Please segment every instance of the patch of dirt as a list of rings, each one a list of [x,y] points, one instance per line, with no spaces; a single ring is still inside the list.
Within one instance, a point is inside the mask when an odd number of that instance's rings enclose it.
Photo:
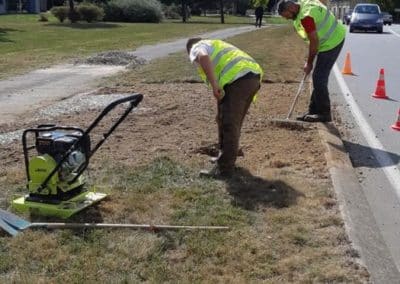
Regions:
[[[106,158],[131,166],[137,166],[146,164],[158,156],[167,156],[174,160],[198,169],[210,167],[209,157],[216,154],[217,129],[215,124],[216,106],[210,91],[202,84],[146,84],[134,82],[132,87],[118,87],[118,89],[100,89],[97,94],[129,93],[138,92],[143,94],[144,98],[137,111],[131,113],[95,155],[91,161],[90,168],[96,168],[96,161]],[[238,157],[237,165],[246,169],[254,175],[269,179],[283,171],[292,175],[298,183],[304,183],[303,178],[322,179],[329,182],[323,150],[317,131],[313,129],[284,127],[270,123],[271,118],[285,119],[298,85],[294,84],[263,84],[256,101],[251,107],[242,129],[241,146],[244,155]],[[1,146],[0,163],[0,180],[10,175],[10,169],[21,170],[19,177],[23,177],[23,155],[20,140]],[[79,109],[50,120],[58,125],[77,126],[86,129],[101,111],[92,109],[88,111]],[[308,96],[306,92],[300,98],[295,113],[304,111],[308,102]],[[18,127],[34,127],[38,124],[49,122],[42,119],[41,121],[17,123]],[[92,139],[100,139],[104,129],[101,125]],[[8,124],[7,131],[11,130],[12,126]]]

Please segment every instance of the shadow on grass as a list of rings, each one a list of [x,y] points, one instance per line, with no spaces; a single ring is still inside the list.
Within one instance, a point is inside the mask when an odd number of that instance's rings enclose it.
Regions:
[[[14,42],[14,41],[7,39],[6,36],[7,36],[9,32],[20,31],[18,30],[12,29],[0,28],[0,42]]]
[[[52,23],[46,24],[46,26],[57,27],[64,27],[74,29],[84,29],[82,30],[91,29],[96,29],[101,28],[103,29],[116,28],[121,26],[119,24],[107,23],[95,22],[97,23],[72,23],[74,24],[68,23]]]
[[[235,173],[235,177],[225,180],[227,185],[227,190],[234,198],[234,205],[240,206],[247,210],[255,210],[260,206],[280,208],[288,207],[297,203],[297,198],[304,195],[293,188],[281,180],[268,181],[259,177],[253,175],[247,170],[239,167]]]

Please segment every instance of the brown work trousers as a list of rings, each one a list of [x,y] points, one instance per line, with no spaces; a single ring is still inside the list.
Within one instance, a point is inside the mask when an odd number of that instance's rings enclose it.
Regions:
[[[218,103],[218,109],[217,120],[219,136],[220,155],[217,161],[218,167],[221,173],[231,173],[234,169],[235,164],[239,148],[239,142],[241,129],[244,118],[256,93],[260,88],[260,75],[252,73],[248,73],[248,74],[225,86],[224,89],[225,95],[221,102]]]

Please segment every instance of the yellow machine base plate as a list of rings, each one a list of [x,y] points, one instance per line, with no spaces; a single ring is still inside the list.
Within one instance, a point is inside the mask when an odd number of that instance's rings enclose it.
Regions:
[[[106,197],[108,195],[102,193],[87,191],[76,196],[69,200],[60,202],[59,204],[53,204],[38,202],[27,201],[25,196],[15,199],[12,203],[12,207],[16,210],[23,213],[29,213],[37,215],[46,216],[52,216],[61,218],[66,219],[80,211],[98,202]]]

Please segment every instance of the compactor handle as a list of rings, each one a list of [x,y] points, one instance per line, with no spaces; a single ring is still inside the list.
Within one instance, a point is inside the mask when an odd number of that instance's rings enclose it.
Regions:
[[[89,160],[94,153],[96,152],[109,136],[127,116],[131,112],[133,108],[137,107],[142,100],[144,95],[136,93],[136,94],[116,100],[111,103],[103,110],[89,127],[83,132],[81,137],[75,142],[63,156],[60,160],[56,166],[43,182],[38,190],[40,192],[47,184],[52,176],[58,171],[62,164],[67,158],[75,149],[80,142],[88,136],[91,132],[107,114],[117,106],[123,103],[130,102],[129,106],[127,107],[115,123],[111,126],[107,132],[103,133],[103,136],[93,148],[88,155],[86,161],[78,170],[76,174],[75,178],[68,182],[70,184],[74,183],[88,166]]]

